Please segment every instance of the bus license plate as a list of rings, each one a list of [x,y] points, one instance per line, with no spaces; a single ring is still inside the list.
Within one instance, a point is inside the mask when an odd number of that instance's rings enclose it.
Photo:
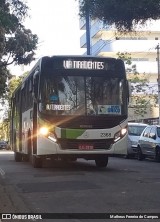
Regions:
[[[94,149],[94,145],[92,144],[79,144],[78,148],[81,150],[93,150]]]

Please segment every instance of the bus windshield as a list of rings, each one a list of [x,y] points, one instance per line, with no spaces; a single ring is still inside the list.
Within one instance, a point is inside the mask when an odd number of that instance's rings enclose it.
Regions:
[[[87,116],[92,115],[96,116],[105,115],[126,115],[127,111],[126,108],[127,98],[126,81],[122,79],[113,77],[108,78],[105,76],[83,76],[53,75],[44,78],[41,84],[40,95],[40,100],[41,102],[39,108],[40,111],[46,114],[53,115],[80,115]]]

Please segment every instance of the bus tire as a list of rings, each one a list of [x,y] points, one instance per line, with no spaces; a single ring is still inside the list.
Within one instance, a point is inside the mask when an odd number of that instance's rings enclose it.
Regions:
[[[106,167],[108,164],[108,157],[104,156],[106,157],[99,157],[95,159],[96,166],[99,167]]]
[[[43,161],[41,157],[38,157],[34,155],[32,157],[32,166],[35,168],[42,168]]]
[[[22,154],[18,152],[16,152],[15,151],[14,156],[16,162],[21,162],[22,160]]]
[[[23,161],[25,162],[29,162],[29,155],[27,154],[23,154]]]

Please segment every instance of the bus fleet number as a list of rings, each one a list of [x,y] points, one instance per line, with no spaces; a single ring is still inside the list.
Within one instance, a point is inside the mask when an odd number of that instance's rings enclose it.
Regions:
[[[111,137],[111,133],[101,133],[100,136],[104,138],[104,137],[108,138]]]

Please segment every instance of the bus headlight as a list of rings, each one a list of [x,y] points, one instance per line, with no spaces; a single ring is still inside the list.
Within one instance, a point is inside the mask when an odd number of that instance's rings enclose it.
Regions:
[[[122,128],[124,129],[121,129],[121,135],[123,136],[127,133],[127,129],[126,128]]]
[[[124,128],[119,131],[120,132],[115,133],[114,138],[114,142],[116,142],[122,138],[127,132],[127,130],[128,129]]]
[[[46,127],[41,127],[39,130],[39,132],[40,134],[45,136],[48,135],[49,131],[50,130]]]
[[[49,128],[45,127],[41,127],[39,130],[39,134],[40,134],[46,137],[51,140],[51,141],[56,142],[57,140],[55,135],[49,131]]]
[[[48,136],[48,140],[49,139],[54,142],[57,142],[57,140],[54,134],[50,133]]]
[[[114,135],[114,142],[116,142],[121,138],[121,134],[120,131],[118,132]]]

